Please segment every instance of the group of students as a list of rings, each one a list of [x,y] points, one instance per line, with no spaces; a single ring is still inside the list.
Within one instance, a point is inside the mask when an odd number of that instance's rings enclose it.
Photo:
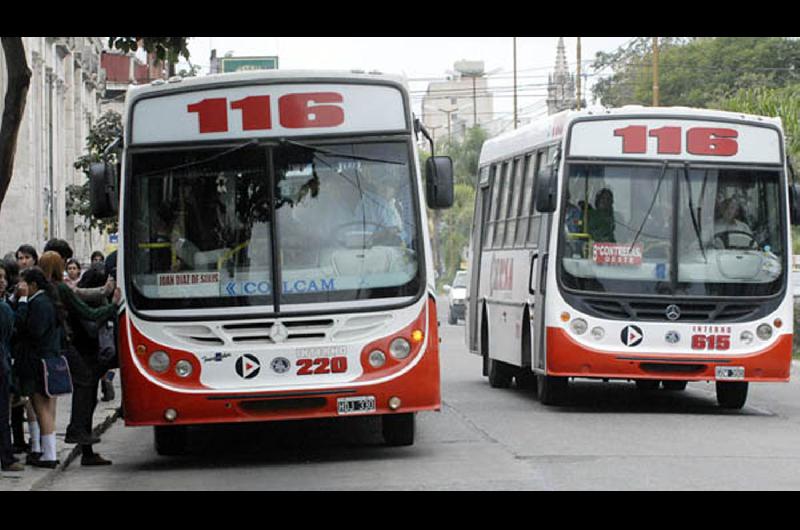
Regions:
[[[24,467],[14,454],[27,453],[25,464],[45,468],[54,468],[58,465],[55,432],[57,396],[48,392],[44,360],[63,355],[67,359],[72,385],[70,422],[66,431],[65,442],[80,445],[82,453],[81,465],[108,465],[112,463],[93,451],[93,445],[100,441],[92,432],[92,419],[98,400],[98,389],[116,363],[113,322],[122,295],[115,284],[116,252],[104,259],[100,252],[93,253],[91,267],[82,274],[80,264],[72,258],[73,252],[66,240],[54,239],[48,242],[40,256],[32,245],[23,245],[0,261],[0,462],[3,471],[23,471]],[[28,424],[29,442],[25,443],[24,422]]]

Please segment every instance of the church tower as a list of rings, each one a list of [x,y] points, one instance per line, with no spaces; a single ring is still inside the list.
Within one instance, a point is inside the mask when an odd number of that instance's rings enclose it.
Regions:
[[[560,37],[558,42],[555,69],[548,77],[548,96],[547,100],[548,114],[551,115],[564,110],[575,108],[576,101],[575,92],[575,77],[569,72],[567,63],[565,47],[563,37]]]

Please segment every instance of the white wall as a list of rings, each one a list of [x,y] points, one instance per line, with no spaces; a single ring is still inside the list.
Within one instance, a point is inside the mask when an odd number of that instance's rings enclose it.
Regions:
[[[84,174],[73,167],[74,161],[84,153],[85,139],[91,125],[100,113],[99,99],[104,88],[98,84],[102,39],[95,37],[24,37],[23,41],[32,75],[15,157],[14,174],[8,192],[0,210],[0,256],[15,250],[20,244],[29,243],[41,250],[48,239],[58,237],[71,242],[77,258],[87,261],[93,249],[104,249],[104,240],[95,230],[94,238],[73,228],[79,221],[66,217],[66,185],[83,183]],[[0,89],[4,96],[7,76],[4,59],[0,50]]]

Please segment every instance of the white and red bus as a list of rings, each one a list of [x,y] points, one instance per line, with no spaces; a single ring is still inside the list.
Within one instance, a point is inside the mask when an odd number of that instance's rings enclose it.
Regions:
[[[438,339],[433,270],[424,197],[433,209],[452,204],[452,163],[448,157],[432,157],[426,164],[426,188],[418,166],[416,134],[425,129],[413,118],[407,88],[401,77],[361,73],[269,71],[169,80],[128,92],[118,194],[114,192],[115,168],[102,163],[93,168],[96,214],[109,209],[119,198],[120,252],[117,273],[126,301],[118,326],[124,418],[128,426],[155,426],[156,449],[164,455],[183,451],[189,425],[380,414],[387,445],[413,444],[416,412],[440,409]]]
[[[544,404],[564,402],[570,378],[630,379],[643,389],[684,390],[688,381],[715,381],[719,405],[737,409],[745,404],[749,382],[789,381],[793,322],[790,221],[796,222],[796,191],[784,148],[784,136],[778,119],[699,109],[626,107],[612,110],[563,112],[487,141],[482,149],[469,258],[467,342],[471,351],[484,357],[484,373],[493,387],[508,387],[515,378],[518,386],[533,385]]]

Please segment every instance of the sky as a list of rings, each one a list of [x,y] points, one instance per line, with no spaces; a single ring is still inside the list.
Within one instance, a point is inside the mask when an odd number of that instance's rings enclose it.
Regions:
[[[278,56],[280,69],[371,70],[404,75],[408,78],[414,110],[418,115],[421,100],[429,82],[445,80],[458,60],[483,61],[494,97],[495,118],[501,119],[513,116],[514,37],[198,37],[188,40],[192,64],[200,67],[200,76],[208,72],[211,50],[215,49],[220,57],[231,51],[234,56]],[[517,76],[517,106],[520,117],[538,117],[546,114],[546,93],[547,75],[554,69],[558,37],[516,37]],[[597,51],[611,51],[628,42],[632,37],[581,37],[581,60],[584,77],[584,88],[598,77],[590,72],[589,67]],[[577,60],[576,37],[564,37],[568,63],[571,73],[575,72]],[[584,96],[590,104],[592,98]]]

